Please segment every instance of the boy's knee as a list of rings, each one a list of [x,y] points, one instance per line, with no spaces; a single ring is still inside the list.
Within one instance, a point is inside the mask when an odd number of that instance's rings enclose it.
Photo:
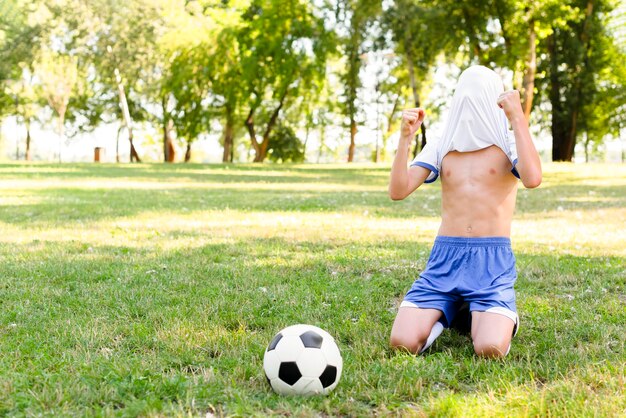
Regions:
[[[501,339],[475,339],[473,343],[475,353],[479,356],[489,358],[501,358],[505,357],[508,353],[510,345],[510,339],[503,338]]]
[[[414,335],[410,336],[406,335],[400,335],[392,332],[390,339],[390,347],[394,349],[402,350],[406,350],[414,354],[420,353],[419,352],[426,342],[428,336],[423,337],[420,335]]]

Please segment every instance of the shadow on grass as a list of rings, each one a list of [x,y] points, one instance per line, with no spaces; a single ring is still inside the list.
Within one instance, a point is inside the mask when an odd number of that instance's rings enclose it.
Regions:
[[[0,207],[0,218],[5,222],[25,225],[45,225],[51,223],[57,225],[67,225],[77,221],[92,221],[122,217],[135,216],[145,212],[162,211],[174,214],[219,210],[229,210],[273,212],[354,212],[396,218],[403,218],[417,214],[421,216],[437,216],[439,208],[439,198],[434,190],[427,192],[428,200],[420,202],[408,200],[401,202],[391,202],[385,192],[337,191],[311,191],[234,189],[225,186],[218,189],[182,188],[174,190],[121,189],[70,189],[60,188],[31,190],[19,193],[21,199],[33,199],[38,203],[27,203],[5,204]]]
[[[375,192],[349,191],[317,191],[235,189],[226,186],[216,189],[188,188],[157,190],[123,188],[117,189],[98,189],[62,188],[38,189],[19,192],[19,199],[34,199],[36,203],[3,204],[0,208],[0,218],[5,222],[25,226],[42,225],[70,225],[74,222],[89,222],[105,219],[136,216],[146,212],[161,211],[175,215],[196,212],[226,210],[272,212],[350,212],[379,217],[405,219],[415,216],[438,217],[440,204],[439,188],[427,188],[401,202],[391,202],[385,191]],[[626,208],[626,188],[620,186],[608,187],[578,187],[560,186],[529,191],[520,191],[516,214],[560,211],[565,216],[572,211],[594,211],[599,209]]]
[[[503,379],[511,385],[548,384],[599,362],[615,364],[623,360],[625,324],[623,258],[565,256],[555,262],[554,254],[517,254],[521,274],[517,287],[522,326],[509,358],[503,362],[489,362],[474,358],[469,339],[446,332],[426,356],[406,356],[388,351],[387,339],[398,303],[426,262],[429,245],[412,243],[346,243],[293,242],[280,238],[258,239],[169,251],[51,241],[0,249],[3,259],[1,324],[16,324],[1,331],[0,351],[11,354],[11,362],[0,361],[1,381],[12,381],[11,390],[0,395],[0,402],[36,387],[40,397],[20,404],[19,410],[33,413],[63,407],[66,413],[84,408],[130,410],[139,395],[145,396],[144,413],[169,403],[193,398],[195,403],[183,405],[197,412],[215,403],[227,410],[241,398],[253,400],[251,408],[274,406],[276,399],[266,385],[261,366],[264,347],[279,329],[295,323],[313,323],[335,335],[345,360],[343,381],[331,399],[305,401],[317,412],[330,408],[368,408],[415,401],[416,397],[441,396],[443,388],[456,394],[473,394],[478,390],[501,395]],[[303,400],[282,401],[293,408]],[[194,236],[186,231],[174,231],[179,237]],[[3,408],[8,415],[18,410]]]
[[[18,189],[5,188],[5,197],[13,197],[14,203],[9,202],[0,206],[0,220],[19,225],[66,225],[79,221],[87,222],[113,218],[133,216],[146,212],[160,210],[174,214],[210,210],[313,212],[346,211],[395,218],[406,218],[414,215],[438,217],[440,204],[440,183],[424,186],[406,200],[399,202],[391,202],[386,193],[388,169],[384,167],[351,167],[247,165],[167,165],[160,164],[122,165],[77,164],[70,165],[0,165],[0,171],[8,184],[12,178],[31,180],[34,188]],[[517,207],[517,214],[557,211],[590,211],[605,208],[626,208],[626,185],[599,186],[565,184],[530,190],[519,189]],[[97,181],[92,188],[75,187],[63,180],[100,180],[105,187],[99,189]],[[343,185],[341,190],[315,190],[326,182]],[[53,186],[37,187],[37,179],[59,181]],[[358,189],[363,186],[376,187],[375,191]],[[131,180],[140,182],[130,187],[124,183]],[[169,188],[168,183],[180,184],[180,188]],[[151,188],[141,188],[142,181]],[[553,176],[564,176],[561,172]],[[158,189],[160,183],[165,189]]]
[[[48,164],[42,165],[4,164],[0,166],[0,173],[5,179],[18,178],[35,180],[42,179],[56,179],[62,184],[63,180],[106,179],[127,179],[145,181],[178,181],[182,180],[201,183],[232,183],[239,182],[262,183],[299,183],[332,181],[333,183],[362,185],[374,183],[386,186],[389,174],[389,167],[367,167],[311,165],[283,164],[279,165],[265,164],[182,164],[170,165],[157,163],[153,164],[121,165],[115,164],[73,164],[69,166]]]

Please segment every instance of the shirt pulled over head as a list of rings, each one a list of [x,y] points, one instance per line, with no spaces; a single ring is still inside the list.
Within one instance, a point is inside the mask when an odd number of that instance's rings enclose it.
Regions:
[[[430,141],[412,162],[410,166],[420,166],[431,170],[427,183],[435,181],[441,168],[441,163],[446,154],[452,151],[465,152],[476,151],[494,145],[498,146],[507,156],[511,162],[513,174],[517,175],[515,168],[517,160],[517,154],[514,137],[508,127],[508,123],[505,113],[497,104],[498,96],[505,91],[502,80],[494,71],[483,66],[472,66],[463,71],[457,83],[446,123],[441,137]]]

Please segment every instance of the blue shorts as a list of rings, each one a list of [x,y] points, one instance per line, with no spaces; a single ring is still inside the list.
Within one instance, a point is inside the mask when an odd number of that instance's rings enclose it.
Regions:
[[[508,317],[517,324],[518,320],[516,311],[514,286],[517,276],[515,266],[515,259],[511,247],[510,239],[505,237],[471,238],[438,236],[435,241],[426,268],[407,293],[401,306],[438,309],[444,313],[440,320],[446,328],[451,323],[459,308],[464,302],[468,302],[470,311],[481,311],[497,313]]]

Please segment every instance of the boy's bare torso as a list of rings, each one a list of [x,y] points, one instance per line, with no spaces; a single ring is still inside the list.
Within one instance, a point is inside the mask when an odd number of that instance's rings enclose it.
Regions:
[[[511,172],[511,163],[505,154],[496,145],[478,151],[461,153],[454,151],[447,154],[443,159],[441,168],[442,194],[442,221],[439,231],[439,235],[449,236],[482,237],[494,236],[509,237],[516,198],[518,180]]]

